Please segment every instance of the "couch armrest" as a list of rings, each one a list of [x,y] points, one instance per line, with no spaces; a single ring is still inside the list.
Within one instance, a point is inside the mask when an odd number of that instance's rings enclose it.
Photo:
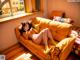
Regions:
[[[68,37],[70,38],[66,38],[59,42],[56,46],[57,48],[58,46],[61,51],[59,56],[60,60],[66,60],[66,59],[71,51],[73,45],[75,41],[75,37]]]
[[[20,33],[18,28],[19,27],[15,28],[15,34],[18,40],[20,37]]]
[[[20,41],[19,42],[23,45],[30,51],[35,55],[42,60],[50,60],[50,56],[44,53],[44,50],[41,48],[42,47],[34,43],[30,40],[28,40],[24,39],[21,35],[20,37]]]

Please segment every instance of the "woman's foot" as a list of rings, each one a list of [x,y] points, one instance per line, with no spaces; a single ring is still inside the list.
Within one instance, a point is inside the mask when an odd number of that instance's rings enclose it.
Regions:
[[[48,54],[53,47],[49,47],[51,48],[47,48],[44,52],[44,53]]]
[[[49,48],[45,50],[44,53],[46,53],[46,54],[50,52],[51,48],[50,50]]]

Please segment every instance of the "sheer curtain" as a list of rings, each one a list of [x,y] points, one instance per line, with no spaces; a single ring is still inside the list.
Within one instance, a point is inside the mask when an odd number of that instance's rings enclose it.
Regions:
[[[30,0],[24,0],[25,6],[25,11],[28,13],[32,12],[32,1]]]
[[[27,12],[35,12],[40,11],[40,0],[24,0],[25,6],[26,13]]]

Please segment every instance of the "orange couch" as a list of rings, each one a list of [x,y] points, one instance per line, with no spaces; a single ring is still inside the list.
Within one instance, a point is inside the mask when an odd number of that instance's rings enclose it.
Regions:
[[[66,60],[67,57],[71,51],[73,45],[75,40],[75,37],[69,36],[69,35],[71,31],[72,25],[70,24],[64,23],[53,21],[52,20],[39,17],[36,17],[36,18],[32,20],[32,24],[37,25],[35,24],[40,24],[39,27],[39,31],[40,31],[45,28],[49,28],[51,32],[53,37],[55,40],[56,41],[58,42],[56,45],[57,48],[58,46],[61,51],[59,55],[59,59],[62,60]],[[18,26],[15,30],[16,36],[20,43],[23,45],[34,54],[39,58],[42,60],[53,60],[52,57],[53,57],[55,56],[50,57],[52,56],[49,54],[46,54],[42,51],[44,51],[44,48],[40,45],[38,45],[34,43],[30,40],[25,39],[22,35],[21,36],[18,28]],[[52,54],[54,52],[50,53]]]

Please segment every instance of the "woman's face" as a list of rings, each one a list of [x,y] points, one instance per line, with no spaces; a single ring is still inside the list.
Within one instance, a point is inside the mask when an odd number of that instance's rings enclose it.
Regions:
[[[29,28],[29,24],[27,22],[24,27],[24,29],[26,32]]]

